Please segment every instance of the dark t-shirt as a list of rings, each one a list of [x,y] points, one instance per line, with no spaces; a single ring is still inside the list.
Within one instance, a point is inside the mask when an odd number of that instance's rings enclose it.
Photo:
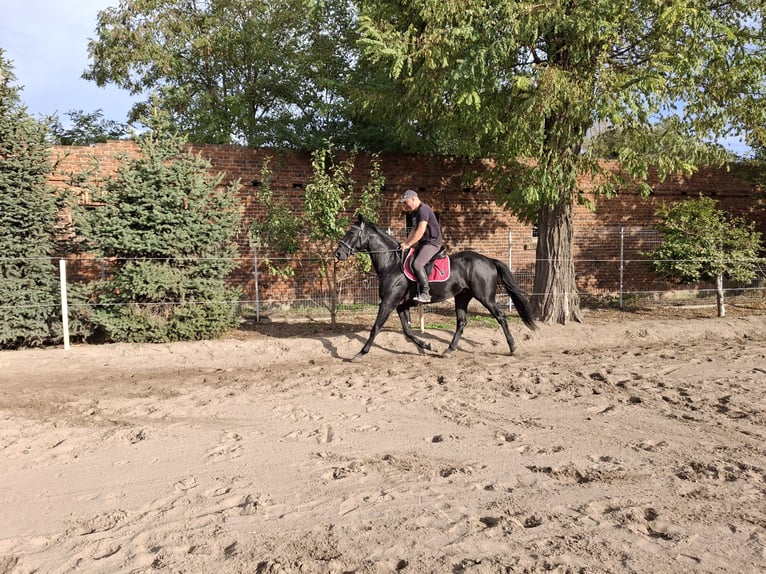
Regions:
[[[425,233],[418,243],[419,245],[426,244],[441,246],[443,241],[439,224],[437,220],[434,212],[430,206],[421,202],[420,207],[414,212],[413,223],[416,228],[420,221],[427,221],[427,225]]]

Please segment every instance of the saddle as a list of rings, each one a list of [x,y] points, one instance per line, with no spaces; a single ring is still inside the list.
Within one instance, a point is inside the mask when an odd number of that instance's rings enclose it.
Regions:
[[[446,248],[442,247],[429,261],[425,266],[425,270],[430,282],[442,282],[447,280],[450,275],[450,260],[447,254]],[[411,247],[404,259],[403,268],[406,277],[412,282],[417,282],[417,279],[412,269],[412,264],[415,257],[415,249]]]

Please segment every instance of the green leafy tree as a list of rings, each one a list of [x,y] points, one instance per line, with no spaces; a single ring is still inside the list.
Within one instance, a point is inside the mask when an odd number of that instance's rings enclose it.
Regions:
[[[123,158],[115,176],[106,178],[102,186],[90,186],[95,206],[80,211],[79,218],[83,235],[107,261],[108,277],[94,284],[94,308],[92,321],[109,341],[158,342],[212,338],[235,325],[234,313],[240,293],[227,287],[224,279],[237,264],[238,253],[234,242],[241,216],[235,195],[240,183],[221,188],[223,174],[213,177],[207,172],[211,165],[200,156],[183,151],[184,139],[176,134],[160,112],[145,122],[152,129],[136,138],[141,154],[137,159]]]
[[[272,275],[283,277],[295,277],[295,268],[289,257],[299,252],[302,244],[301,239],[304,227],[304,218],[293,210],[287,199],[283,196],[275,197],[272,188],[272,181],[273,173],[270,167],[270,157],[264,161],[260,174],[261,178],[257,198],[264,212],[263,216],[255,218],[251,223],[250,232],[251,243],[258,249],[267,246],[273,255],[264,257],[261,261],[265,264]]]
[[[356,45],[355,12],[349,0],[218,0],[200,3],[183,0],[125,0],[116,7],[99,12],[95,38],[88,43],[92,63],[83,76],[101,86],[114,84],[135,94],[158,93],[160,106],[172,115],[175,125],[194,142],[317,149],[330,137],[348,147],[369,132],[352,122],[351,94],[360,78],[350,77],[359,59]],[[137,104],[130,116],[134,118],[149,106],[147,102]],[[382,139],[374,129],[368,137]]]
[[[722,148],[703,144],[744,125],[766,125],[766,107],[761,104],[766,57],[762,27],[764,2],[749,0],[710,2],[679,0],[588,0],[580,2],[453,0],[418,0],[404,3],[391,0],[365,0],[361,2],[362,45],[366,57],[387,67],[399,86],[400,99],[386,103],[374,94],[368,100],[381,115],[405,132],[429,133],[441,150],[472,157],[491,156],[498,166],[487,176],[502,206],[539,227],[532,306],[541,321],[562,323],[582,319],[573,258],[573,206],[588,197],[578,183],[586,176],[596,184],[595,196],[609,196],[628,184],[648,190],[646,180],[652,172],[662,178],[672,173],[693,171],[698,165],[724,160]],[[623,170],[609,171],[594,151],[584,146],[589,129],[604,124],[630,133],[615,151]],[[661,118],[678,117],[676,126],[658,139],[652,128]]]
[[[646,158],[653,158],[650,163],[658,164],[663,156],[674,154],[674,150],[681,146],[690,149],[700,147],[698,156],[703,157],[706,152],[705,144],[699,144],[696,139],[688,134],[686,127],[678,116],[670,116],[650,126],[648,130],[636,130],[626,126],[620,127],[610,126],[591,137],[587,137],[584,147],[592,156],[619,161],[621,152],[626,149],[631,149],[640,156]],[[737,159],[734,154],[730,154],[731,161]]]
[[[72,146],[87,146],[97,143],[102,143],[110,139],[121,139],[129,134],[129,126],[125,124],[104,118],[103,112],[99,109],[94,112],[88,113],[78,110],[72,110],[66,114],[69,118],[69,126],[65,127],[57,117],[50,125],[50,137],[53,144]]]
[[[15,79],[10,62],[4,58],[4,52],[0,48],[0,348],[12,348],[43,345],[60,337],[60,308],[56,270],[52,260],[55,250],[54,237],[58,209],[54,192],[48,185],[48,177],[52,169],[50,145],[46,142],[47,124],[30,117],[19,99],[19,87],[12,85]]]
[[[730,215],[716,208],[716,201],[710,198],[702,197],[696,200],[683,201],[659,207],[658,212],[661,222],[656,228],[662,233],[664,240],[661,246],[646,255],[652,260],[652,267],[661,275],[683,284],[688,284],[703,281],[716,281],[718,316],[723,318],[725,313],[723,281],[725,277],[737,282],[747,282],[755,278],[761,244],[761,234],[755,230],[755,224]]]
[[[381,194],[385,181],[378,161],[373,161],[366,183],[358,188],[353,178],[356,158],[352,155],[340,159],[332,145],[328,145],[312,154],[312,178],[306,188],[302,212],[293,212],[284,201],[275,200],[269,188],[258,194],[266,210],[265,216],[255,220],[251,225],[251,236],[269,248],[285,255],[304,254],[312,270],[318,271],[321,291],[328,294],[327,299],[320,302],[329,310],[332,324],[336,322],[343,283],[354,271],[335,260],[334,253],[338,242],[343,236],[351,221],[349,214],[355,204],[354,214],[360,214],[372,221],[377,221],[380,206]],[[368,256],[360,255],[356,263],[363,269],[369,270],[371,264]],[[279,270],[279,274],[293,273],[289,263]],[[298,230],[303,230],[303,240],[296,239]]]

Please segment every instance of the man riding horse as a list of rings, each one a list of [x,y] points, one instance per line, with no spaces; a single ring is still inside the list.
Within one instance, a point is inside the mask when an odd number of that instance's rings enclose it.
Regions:
[[[455,301],[456,327],[452,340],[444,353],[448,355],[455,351],[467,322],[468,305],[474,299],[478,300],[500,324],[512,355],[516,346],[509,329],[505,315],[496,300],[496,292],[499,286],[504,287],[525,325],[534,331],[536,326],[526,294],[518,286],[508,266],[498,260],[470,251],[462,251],[449,256],[449,272],[444,280],[434,283],[433,299],[437,302],[453,297]],[[409,309],[419,303],[408,296],[411,284],[403,267],[399,242],[372,223],[359,216],[358,220],[350,226],[335,252],[335,257],[342,261],[359,252],[368,252],[378,278],[380,302],[377,315],[368,338],[363,347],[352,360],[356,360],[369,352],[375,338],[393,310],[397,311],[405,336],[421,350],[431,350],[430,344],[416,336],[411,329]]]
[[[406,240],[400,246],[405,255],[410,247],[416,247],[416,253],[412,265],[412,269],[420,285],[420,293],[413,300],[420,303],[427,303],[431,302],[429,281],[425,266],[441,249],[443,241],[440,226],[433,210],[429,205],[422,202],[414,190],[406,190],[402,196],[400,202],[404,211],[413,212],[413,228]]]

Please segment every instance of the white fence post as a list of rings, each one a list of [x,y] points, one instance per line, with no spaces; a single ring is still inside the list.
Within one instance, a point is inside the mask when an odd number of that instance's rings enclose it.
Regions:
[[[256,317],[256,323],[260,323],[260,309],[259,286],[258,257],[257,252],[258,246],[253,244],[254,285],[255,291]]]
[[[624,278],[624,227],[620,227],[620,255],[619,278],[619,306],[620,310],[623,310],[623,294],[624,286],[623,282]]]
[[[513,238],[513,233],[511,229],[509,229],[508,236],[509,249],[508,254],[508,266],[513,274],[513,262],[512,258]],[[513,310],[513,302],[510,296],[509,297],[508,304],[509,312]]]
[[[61,302],[62,325],[64,341],[64,349],[68,351],[70,348],[70,339],[68,317],[67,287],[66,284],[66,263],[65,259],[60,259],[59,265],[60,269],[60,280]]]

